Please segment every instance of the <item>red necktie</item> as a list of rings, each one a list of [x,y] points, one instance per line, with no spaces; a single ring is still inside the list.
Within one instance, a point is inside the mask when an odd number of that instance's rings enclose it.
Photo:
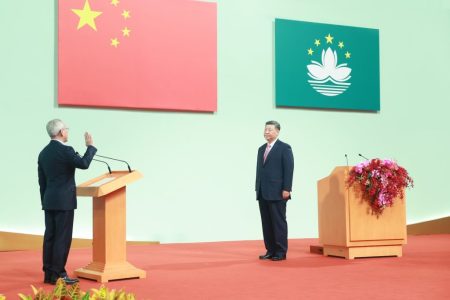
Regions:
[[[264,154],[264,158],[263,162],[265,162],[268,154],[270,150],[271,147],[270,144],[267,144]]]

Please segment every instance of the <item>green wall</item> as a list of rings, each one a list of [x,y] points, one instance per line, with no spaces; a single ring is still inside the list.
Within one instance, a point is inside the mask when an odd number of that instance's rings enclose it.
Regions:
[[[447,191],[450,148],[449,136],[450,0],[389,1],[325,0],[218,0],[218,111],[214,114],[58,107],[56,103],[56,1],[33,1],[15,0],[2,2],[0,13],[2,36],[0,44],[1,154],[1,189],[0,230],[43,234],[44,228],[37,179],[37,155],[48,141],[44,126],[50,118],[60,117],[70,126],[70,143],[80,152],[84,152],[83,133],[87,130],[92,133],[99,153],[128,159],[132,167],[141,171],[145,178],[129,186],[127,203],[128,239],[171,242],[261,239],[259,212],[253,191],[257,148],[264,143],[263,132],[264,122],[269,119],[278,120],[282,126],[280,138],[292,145],[295,157],[294,188],[293,200],[288,205],[289,238],[317,237],[317,180],[328,175],[335,165],[345,165],[344,153],[349,153],[350,165],[359,162],[357,152],[371,157],[394,158],[409,171],[415,182],[415,188],[407,191],[407,220],[412,223],[450,215],[450,203]],[[274,21],[275,17],[380,29],[381,89],[381,109],[379,113],[276,108],[274,104]],[[74,231],[76,237],[91,237],[91,200],[80,196]],[[105,172],[104,165],[93,163],[89,170],[76,173],[78,183]],[[123,167],[119,164],[112,164],[116,170]]]

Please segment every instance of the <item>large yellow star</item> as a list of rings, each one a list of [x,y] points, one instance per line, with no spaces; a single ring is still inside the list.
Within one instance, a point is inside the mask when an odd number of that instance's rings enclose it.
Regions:
[[[327,45],[328,43],[332,44],[333,42],[334,37],[332,37],[329,33],[326,37],[325,35]]]
[[[78,30],[87,24],[88,25],[93,29],[96,31],[97,30],[95,22],[95,18],[96,18],[103,13],[102,12],[96,11],[92,11],[89,4],[88,0],[86,0],[84,6],[82,10],[78,9],[72,9],[73,12],[80,18],[79,21],[77,28]]]

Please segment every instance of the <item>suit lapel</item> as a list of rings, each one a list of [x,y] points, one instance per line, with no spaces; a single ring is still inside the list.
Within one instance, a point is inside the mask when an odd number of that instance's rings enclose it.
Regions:
[[[275,150],[276,150],[279,143],[279,140],[277,140],[274,144],[267,156],[267,157],[265,161],[264,163],[263,161],[263,165],[267,164],[267,163],[270,159],[272,156],[272,152],[273,154]]]

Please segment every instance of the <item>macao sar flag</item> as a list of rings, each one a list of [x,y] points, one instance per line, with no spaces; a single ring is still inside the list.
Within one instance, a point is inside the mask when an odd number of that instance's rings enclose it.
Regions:
[[[162,110],[213,112],[217,110],[217,20],[216,3],[187,0],[58,0],[58,101],[59,105]]]
[[[379,31],[375,29],[289,20],[281,19],[275,19],[275,60],[276,106],[356,110],[380,111],[379,38]]]

